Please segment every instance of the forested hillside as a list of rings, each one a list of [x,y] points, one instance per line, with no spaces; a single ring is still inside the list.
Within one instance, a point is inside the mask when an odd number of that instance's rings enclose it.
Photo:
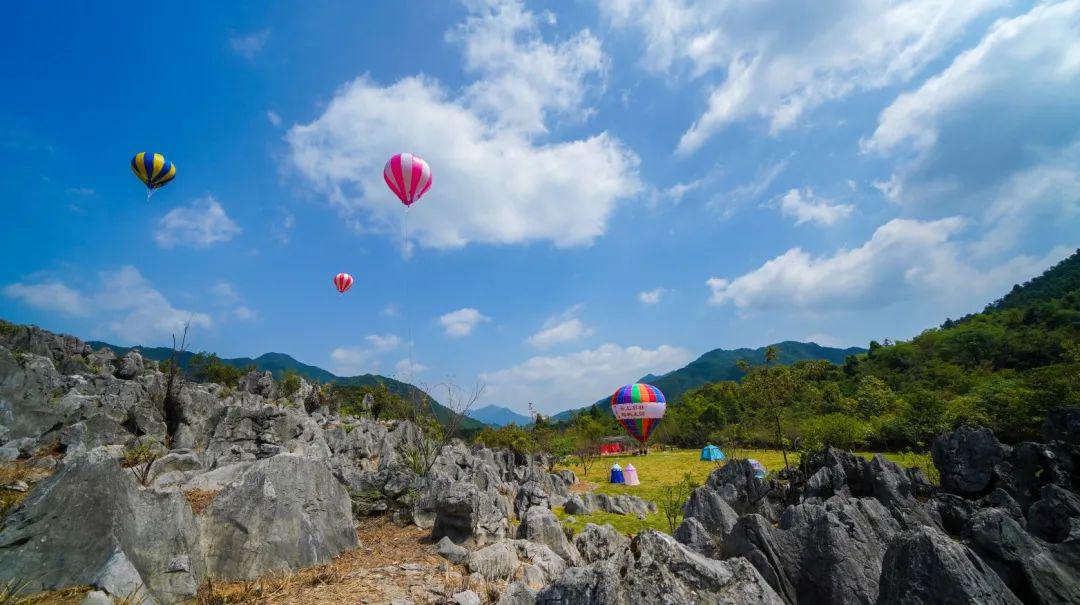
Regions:
[[[840,446],[894,449],[923,447],[933,435],[965,423],[989,426],[1006,442],[1034,439],[1047,409],[1080,404],[1080,251],[1030,282],[1014,287],[1010,293],[980,312],[926,331],[910,341],[870,343],[868,352],[850,357],[841,365],[812,360],[765,369],[759,357],[741,382],[723,381],[704,385],[685,394],[678,405],[671,406],[657,436],[664,441],[696,446],[705,441],[776,444],[773,410],[779,409],[785,437],[809,447],[825,442]]]

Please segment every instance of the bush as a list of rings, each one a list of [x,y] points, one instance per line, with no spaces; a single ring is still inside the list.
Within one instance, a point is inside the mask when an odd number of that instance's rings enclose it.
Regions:
[[[869,425],[852,417],[843,414],[836,413],[807,418],[802,424],[802,449],[809,451],[831,446],[843,449],[856,449],[865,446],[871,434],[871,430]]]
[[[280,382],[282,397],[286,398],[290,397],[300,389],[301,385],[301,378],[297,373],[291,370],[285,370],[282,375],[282,377]]]

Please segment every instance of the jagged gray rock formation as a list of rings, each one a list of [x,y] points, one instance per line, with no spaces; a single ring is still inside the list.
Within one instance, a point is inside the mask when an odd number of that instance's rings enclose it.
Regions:
[[[897,536],[889,546],[883,561],[879,595],[876,605],[932,605],[940,603],[963,605],[1006,605],[1019,604],[1020,600],[1007,589],[994,571],[963,545],[956,542],[939,531],[929,527],[923,527]]]
[[[691,604],[702,603],[744,604],[757,603],[779,605],[783,602],[749,563],[739,558],[723,561],[710,559],[688,549],[669,536],[649,529],[635,537],[629,550],[621,555],[598,561],[587,566],[568,569],[561,577],[537,595],[537,603],[555,605],[584,604],[627,605],[639,603]]]

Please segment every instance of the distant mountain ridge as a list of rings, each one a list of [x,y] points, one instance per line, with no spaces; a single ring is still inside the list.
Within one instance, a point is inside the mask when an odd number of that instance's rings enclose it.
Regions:
[[[704,354],[684,367],[659,376],[648,374],[638,380],[660,388],[669,403],[675,402],[686,392],[707,383],[740,379],[743,373],[738,367],[738,362],[743,359],[753,364],[763,363],[766,346],[754,349],[742,348],[733,350],[715,349]],[[776,347],[778,354],[777,362],[783,366],[806,360],[824,360],[838,364],[843,363],[848,356],[865,353],[866,349],[851,347],[842,349],[822,346],[812,342],[784,341],[770,346]],[[557,420],[568,420],[577,412],[590,406],[565,411],[553,416]],[[607,403],[606,396],[592,405]]]
[[[476,420],[495,427],[501,427],[512,423],[520,426],[524,426],[532,424],[533,420],[528,416],[516,412],[508,408],[495,405],[490,405],[471,410],[468,416]]]
[[[341,377],[319,367],[305,364],[286,354],[270,352],[251,359],[247,357],[220,359],[222,363],[239,368],[251,366],[260,371],[270,371],[275,379],[280,379],[285,371],[292,371],[309,381],[351,387],[374,386],[380,383],[385,383],[390,392],[407,399],[424,391],[413,385],[385,376],[370,373],[356,376]],[[173,349],[166,347],[124,347],[100,341],[87,341],[92,348],[108,347],[119,357],[136,348],[145,357],[159,362],[170,358]],[[482,428],[485,424],[467,416],[462,422],[461,429],[470,430]],[[178,354],[178,362],[181,367],[187,367],[195,353],[186,351]],[[442,417],[449,413],[449,409],[433,399],[436,414]]]

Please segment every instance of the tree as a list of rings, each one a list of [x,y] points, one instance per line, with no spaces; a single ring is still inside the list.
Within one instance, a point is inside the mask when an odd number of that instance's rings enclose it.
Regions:
[[[745,361],[740,361],[740,367],[747,371],[743,381],[743,390],[762,407],[762,412],[775,422],[776,439],[782,451],[785,464],[785,469],[789,468],[786,442],[783,431],[781,417],[784,410],[790,403],[795,390],[795,383],[788,367],[773,368],[778,354],[775,346],[767,346],[765,353],[765,362],[763,366],[750,367]]]
[[[179,429],[181,418],[180,404],[176,393],[182,388],[183,379],[180,373],[178,357],[186,351],[186,340],[190,324],[190,319],[184,325],[182,335],[179,343],[177,343],[176,335],[172,334],[172,347],[168,361],[166,380],[166,387],[163,402],[164,414],[166,426],[166,445],[170,448]]]
[[[600,457],[600,440],[606,432],[604,425],[591,415],[582,413],[575,417],[571,428],[573,453],[582,469],[584,476],[588,475],[589,469]]]
[[[416,439],[407,439],[403,441],[400,451],[413,471],[421,477],[426,477],[437,460],[442,450],[454,438],[459,436],[461,424],[469,411],[481,397],[484,389],[483,383],[477,383],[472,391],[466,392],[451,381],[440,384],[446,393],[443,405],[447,412],[442,415],[437,414],[434,401],[424,390],[416,389],[411,392],[409,409],[410,419],[419,431]]]
[[[681,520],[685,504],[693,491],[699,486],[690,473],[685,473],[682,480],[678,483],[663,486],[660,491],[660,507],[668,524],[670,534],[674,533]]]

